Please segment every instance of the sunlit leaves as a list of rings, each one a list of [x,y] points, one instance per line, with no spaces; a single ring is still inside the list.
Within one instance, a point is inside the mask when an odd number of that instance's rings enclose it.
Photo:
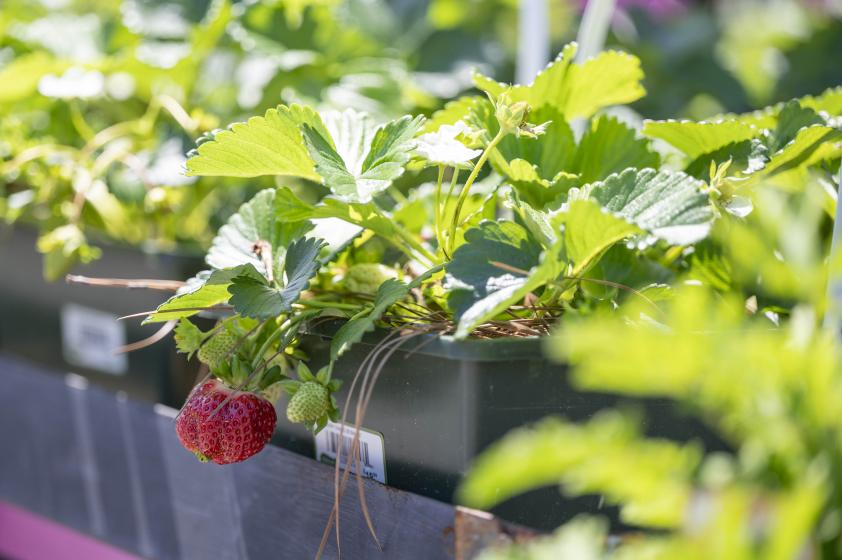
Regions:
[[[582,184],[603,179],[612,174],[631,168],[641,169],[648,167],[657,168],[660,162],[659,156],[649,148],[647,139],[637,137],[635,131],[612,116],[601,116],[592,120],[576,149],[575,156],[569,171],[579,175]]]
[[[365,203],[371,201],[372,197],[389,187],[393,181],[403,174],[405,165],[409,160],[414,143],[413,138],[424,122],[423,116],[413,118],[408,116],[392,121],[378,128],[372,123],[367,115],[350,110],[344,112],[324,114],[325,123],[329,132],[307,125],[303,127],[304,138],[319,175],[334,194],[349,202]]]
[[[243,177],[254,177],[264,175],[294,176],[316,181],[321,177],[315,172],[313,162],[301,137],[300,126],[304,124],[325,134],[324,125],[316,112],[310,108],[297,105],[285,106],[281,105],[274,109],[269,109],[264,116],[253,117],[244,123],[235,123],[226,130],[217,132],[208,140],[201,143],[186,162],[187,170],[190,175],[201,175]]]
[[[236,267],[222,270],[206,271],[201,272],[194,278],[188,281],[187,286],[158,307],[156,311],[145,319],[145,323],[163,322],[192,316],[221,304],[225,304],[230,296],[228,288],[235,277],[241,277],[262,278],[262,274],[255,269],[250,263]]]
[[[633,102],[644,95],[645,91],[641,84],[643,76],[639,60],[634,56],[616,51],[605,51],[581,64],[572,63],[578,47],[575,43],[569,43],[555,60],[536,76],[533,82],[526,86],[517,85],[511,88],[512,101],[526,101],[535,109],[548,105],[554,107],[569,120],[578,117],[590,117],[600,109],[608,106]],[[475,74],[475,85],[495,98],[509,87],[484,76]]]
[[[594,200],[611,213],[671,244],[690,244],[703,239],[709,232],[714,215],[702,182],[681,172],[649,169],[629,169],[621,173],[610,176],[604,181],[588,185],[581,190],[571,194],[571,199],[588,198]]]
[[[737,121],[701,122],[668,120],[666,121],[645,121],[643,129],[643,133],[649,137],[663,140],[693,159],[707,153],[712,152],[729,144],[751,139],[759,135],[760,129],[750,124],[746,124]]]
[[[571,276],[580,276],[603,253],[616,243],[641,231],[638,227],[613,214],[606,211],[593,201],[583,200],[572,201],[565,215],[564,243],[566,254],[572,265]]]

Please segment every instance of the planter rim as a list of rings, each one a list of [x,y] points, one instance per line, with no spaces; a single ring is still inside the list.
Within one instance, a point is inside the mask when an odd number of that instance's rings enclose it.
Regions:
[[[424,334],[416,337],[402,346],[399,352],[455,360],[474,362],[490,362],[510,360],[524,360],[545,359],[542,353],[543,337],[504,337],[493,339],[456,339],[450,335]],[[307,324],[306,333],[329,341],[346,321],[342,319],[323,319]],[[382,341],[391,331],[383,328],[377,328],[373,331],[367,332],[357,345],[372,348]]]

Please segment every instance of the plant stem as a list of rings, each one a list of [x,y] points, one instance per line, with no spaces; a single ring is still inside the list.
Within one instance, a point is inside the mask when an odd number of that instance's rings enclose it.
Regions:
[[[288,319],[283,324],[279,325],[275,331],[269,334],[267,338],[256,353],[252,363],[252,367],[256,368],[274,340],[287,329],[284,328],[292,321]],[[261,329],[270,324],[268,321]]]
[[[448,253],[452,253],[453,245],[455,242],[456,231],[462,208],[470,190],[478,175],[488,158],[491,152],[503,138],[507,133],[501,128],[485,149],[473,169],[461,191],[459,196],[452,220],[448,237],[449,248]]]
[[[456,186],[460,172],[459,168],[454,168],[453,171],[450,186],[443,206],[441,212],[442,219],[446,220],[448,207]],[[442,244],[441,247],[445,256],[449,261],[450,257],[446,244]],[[443,241],[447,243],[447,238],[443,236],[444,237]]]
[[[414,255],[409,255],[416,259],[420,258],[427,261],[425,264],[431,266],[437,262],[437,258],[409,233],[396,223],[392,222],[398,236],[413,250],[418,254]]]
[[[434,211],[435,215],[434,219],[435,223],[435,233],[437,242],[440,249],[444,252],[444,245],[441,233],[441,220],[442,216],[441,195],[442,186],[445,170],[445,165],[439,165],[439,170],[435,190],[435,196]]]
[[[310,300],[302,299],[297,302],[301,306],[319,309],[328,309],[332,308],[336,309],[359,310],[360,305],[345,303],[332,302],[316,300]]]

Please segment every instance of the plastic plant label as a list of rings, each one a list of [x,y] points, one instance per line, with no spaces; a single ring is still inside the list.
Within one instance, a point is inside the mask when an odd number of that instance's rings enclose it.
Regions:
[[[354,426],[346,425],[342,431],[342,424],[329,422],[326,427],[315,436],[316,459],[327,464],[335,464],[337,453],[341,446],[342,454],[341,467],[344,468],[349,457],[355,431]],[[384,439],[382,434],[361,427],[359,435],[359,456],[362,476],[386,484]],[[356,473],[356,466],[353,460],[351,472]]]
[[[114,315],[75,304],[67,304],[61,309],[62,347],[64,359],[71,364],[116,375],[126,374],[128,367],[128,358],[126,354],[116,354],[115,349],[126,344],[126,336],[124,326]]]

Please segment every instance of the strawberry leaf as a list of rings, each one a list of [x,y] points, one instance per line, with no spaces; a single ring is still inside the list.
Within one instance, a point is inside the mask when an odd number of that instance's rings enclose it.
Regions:
[[[643,76],[639,59],[626,53],[615,51],[605,51],[581,64],[572,63],[578,47],[576,43],[569,43],[555,60],[536,76],[533,82],[527,86],[517,85],[509,89],[512,102],[527,101],[534,110],[546,105],[554,107],[568,120],[578,117],[590,117],[601,109],[612,105],[630,103],[639,99],[646,93],[641,83]],[[475,85],[496,99],[504,91],[511,87],[478,74],[473,77]]]
[[[590,266],[616,242],[641,232],[639,228],[621,218],[606,211],[593,201],[585,200],[576,200],[571,202],[565,216],[564,243],[566,255],[571,262],[570,276],[579,276],[586,272]]]
[[[159,306],[156,311],[145,319],[144,323],[164,322],[194,315],[205,309],[213,307],[227,302],[229,298],[228,287],[235,277],[243,276],[255,278],[264,278],[250,263],[233,268],[211,271],[203,271],[193,278],[175,295]]]
[[[234,278],[228,288],[230,295],[230,302],[234,309],[243,316],[259,319],[268,319],[290,311],[302,292],[309,284],[310,279],[316,274],[320,265],[318,258],[323,243],[320,239],[308,238],[295,241],[287,248],[284,267],[286,282],[283,288],[276,287],[263,278],[244,276]]]
[[[465,243],[458,248],[446,268],[447,274],[448,304],[458,320],[468,308],[494,293],[509,287],[522,285],[527,272],[539,264],[542,248],[529,231],[517,223],[506,221],[495,222],[487,221],[465,232]]]
[[[582,184],[604,179],[610,175],[632,167],[641,169],[647,167],[657,168],[660,162],[658,154],[650,150],[648,140],[637,137],[635,131],[613,117],[602,115],[591,121],[590,126],[583,136],[577,148],[571,167],[568,171],[579,175]]]
[[[631,224],[671,244],[678,245],[695,243],[708,235],[714,216],[708,196],[704,191],[705,183],[682,172],[663,169],[659,171],[649,168],[641,170],[631,169],[610,176],[604,181],[589,184],[581,189],[571,189],[570,200],[592,199],[609,212]]]
[[[421,127],[425,118],[421,116],[413,118],[408,115],[377,128],[366,114],[350,110],[339,113],[328,113],[324,115],[327,131],[306,124],[301,128],[311,156],[324,183],[335,195],[348,202],[367,203],[375,195],[388,188],[392,181],[402,175],[414,144],[412,139]]]
[[[281,105],[276,108],[270,109],[261,117],[254,117],[243,123],[235,123],[226,130],[217,132],[190,153],[186,164],[188,176],[214,176],[253,177],[265,175],[293,176],[316,181],[321,180],[314,170],[314,164],[301,137],[300,126],[304,124],[326,135],[324,125],[317,113],[309,108],[297,105],[285,106]]]
[[[278,195],[274,189],[266,189],[258,193],[241,207],[218,232],[206,256],[206,263],[215,269],[225,269],[248,263],[266,277],[278,277],[288,245],[305,234],[312,226],[309,222],[300,220],[294,221],[277,219],[278,206],[282,202],[276,202],[276,196],[284,197],[285,193]],[[272,271],[267,271],[262,257],[254,250],[257,242],[267,243],[269,252],[268,259],[272,264]]]
[[[753,125],[737,121],[701,122],[669,120],[665,121],[645,121],[642,132],[648,137],[663,140],[682,152],[692,159],[717,150],[733,143],[751,139],[761,134],[761,129]]]

